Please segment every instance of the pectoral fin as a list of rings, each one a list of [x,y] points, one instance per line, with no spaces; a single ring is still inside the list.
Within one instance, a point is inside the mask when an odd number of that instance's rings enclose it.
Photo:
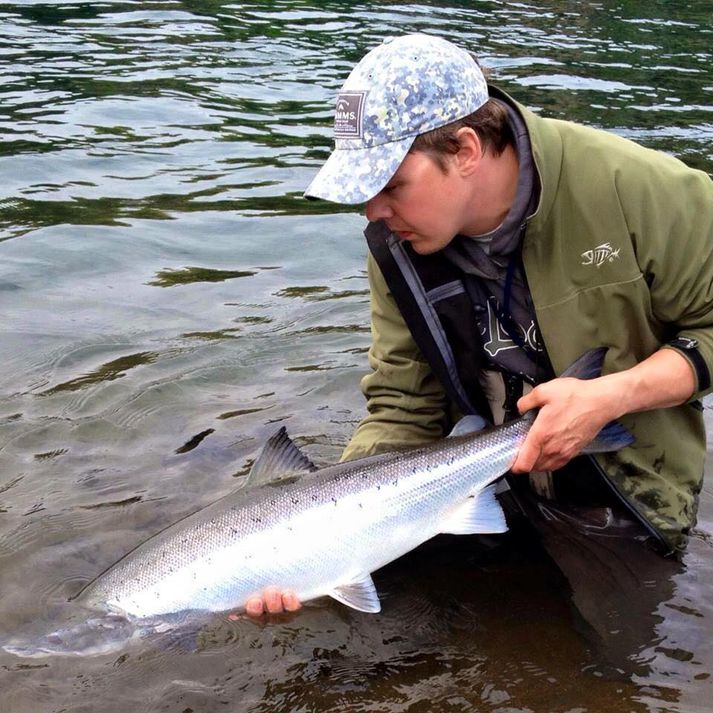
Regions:
[[[462,505],[457,508],[443,524],[441,534],[480,534],[505,532],[508,528],[502,507],[495,497],[496,485],[492,484],[474,496],[467,499]]]
[[[489,424],[482,416],[475,414],[462,417],[448,435],[448,437],[453,437],[473,434],[487,428]]]
[[[336,588],[329,595],[336,600],[354,609],[370,613],[378,613],[381,609],[380,603],[376,589],[371,577],[368,573],[364,578]]]

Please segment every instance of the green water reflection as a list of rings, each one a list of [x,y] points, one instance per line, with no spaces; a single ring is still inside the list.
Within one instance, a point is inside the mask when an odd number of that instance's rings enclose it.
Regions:
[[[147,284],[160,287],[171,287],[202,282],[221,282],[228,280],[245,277],[251,277],[258,273],[254,271],[236,271],[212,269],[197,267],[185,267],[181,269],[167,269],[159,271],[154,279]]]
[[[76,391],[94,385],[110,381],[124,377],[129,370],[152,363],[160,358],[160,354],[153,352],[143,352],[124,356],[106,363],[92,371],[77,378],[64,382],[44,391],[40,394],[48,396],[64,392]]]

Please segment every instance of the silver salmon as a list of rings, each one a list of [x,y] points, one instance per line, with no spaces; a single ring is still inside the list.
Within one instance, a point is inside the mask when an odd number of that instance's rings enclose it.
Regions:
[[[182,619],[244,609],[246,602],[269,585],[292,589],[303,602],[327,595],[350,607],[365,612],[379,612],[380,602],[370,574],[440,533],[464,534],[505,532],[507,525],[495,492],[496,483],[511,466],[536,414],[531,413],[502,426],[480,430],[484,422],[478,417],[466,417],[448,438],[417,448],[374,456],[317,469],[289,438],[283,427],[267,441],[249,476],[248,485],[171,526],[144,542],[87,585],[74,599],[86,608],[106,613],[106,619],[90,619],[92,629],[104,634],[119,631],[119,638],[126,638],[127,622],[131,632],[170,627]],[[85,643],[86,626],[55,633],[32,648],[6,644],[5,649],[23,655],[98,651]],[[587,451],[615,450],[634,441],[624,428],[614,423],[605,428]],[[586,353],[565,374],[587,379],[600,374],[605,348]]]

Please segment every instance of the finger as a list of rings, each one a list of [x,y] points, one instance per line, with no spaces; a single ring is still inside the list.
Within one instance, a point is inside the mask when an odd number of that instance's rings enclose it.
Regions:
[[[528,473],[534,470],[539,470],[544,455],[545,445],[545,441],[540,432],[540,424],[542,420],[542,414],[539,414],[526,436],[519,450],[514,464],[512,470],[516,473]]]
[[[520,415],[526,414],[526,412],[535,408],[533,401],[529,394],[526,396],[524,396],[519,399],[516,404],[517,409]]]
[[[300,601],[297,596],[294,592],[290,590],[285,590],[282,595],[282,601],[285,611],[291,612],[298,611],[302,606]]]
[[[521,447],[511,469],[512,473],[526,473],[533,470],[541,453],[541,450],[538,444],[534,443],[528,437]]]
[[[544,403],[540,397],[539,391],[534,390],[518,399],[516,406],[521,415],[533,409],[541,407]]]
[[[253,597],[247,601],[246,606],[246,614],[251,617],[260,617],[263,613],[264,609],[263,602],[262,598],[258,597]]]
[[[269,613],[274,614],[283,612],[282,593],[275,587],[266,587],[263,593],[263,596],[266,608]]]

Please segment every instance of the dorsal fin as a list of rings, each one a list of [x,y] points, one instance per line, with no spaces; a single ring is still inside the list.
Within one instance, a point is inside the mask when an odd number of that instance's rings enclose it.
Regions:
[[[318,468],[300,450],[289,437],[284,426],[268,439],[259,455],[255,461],[244,485],[252,487],[284,478],[286,475],[304,472],[314,472]]]

